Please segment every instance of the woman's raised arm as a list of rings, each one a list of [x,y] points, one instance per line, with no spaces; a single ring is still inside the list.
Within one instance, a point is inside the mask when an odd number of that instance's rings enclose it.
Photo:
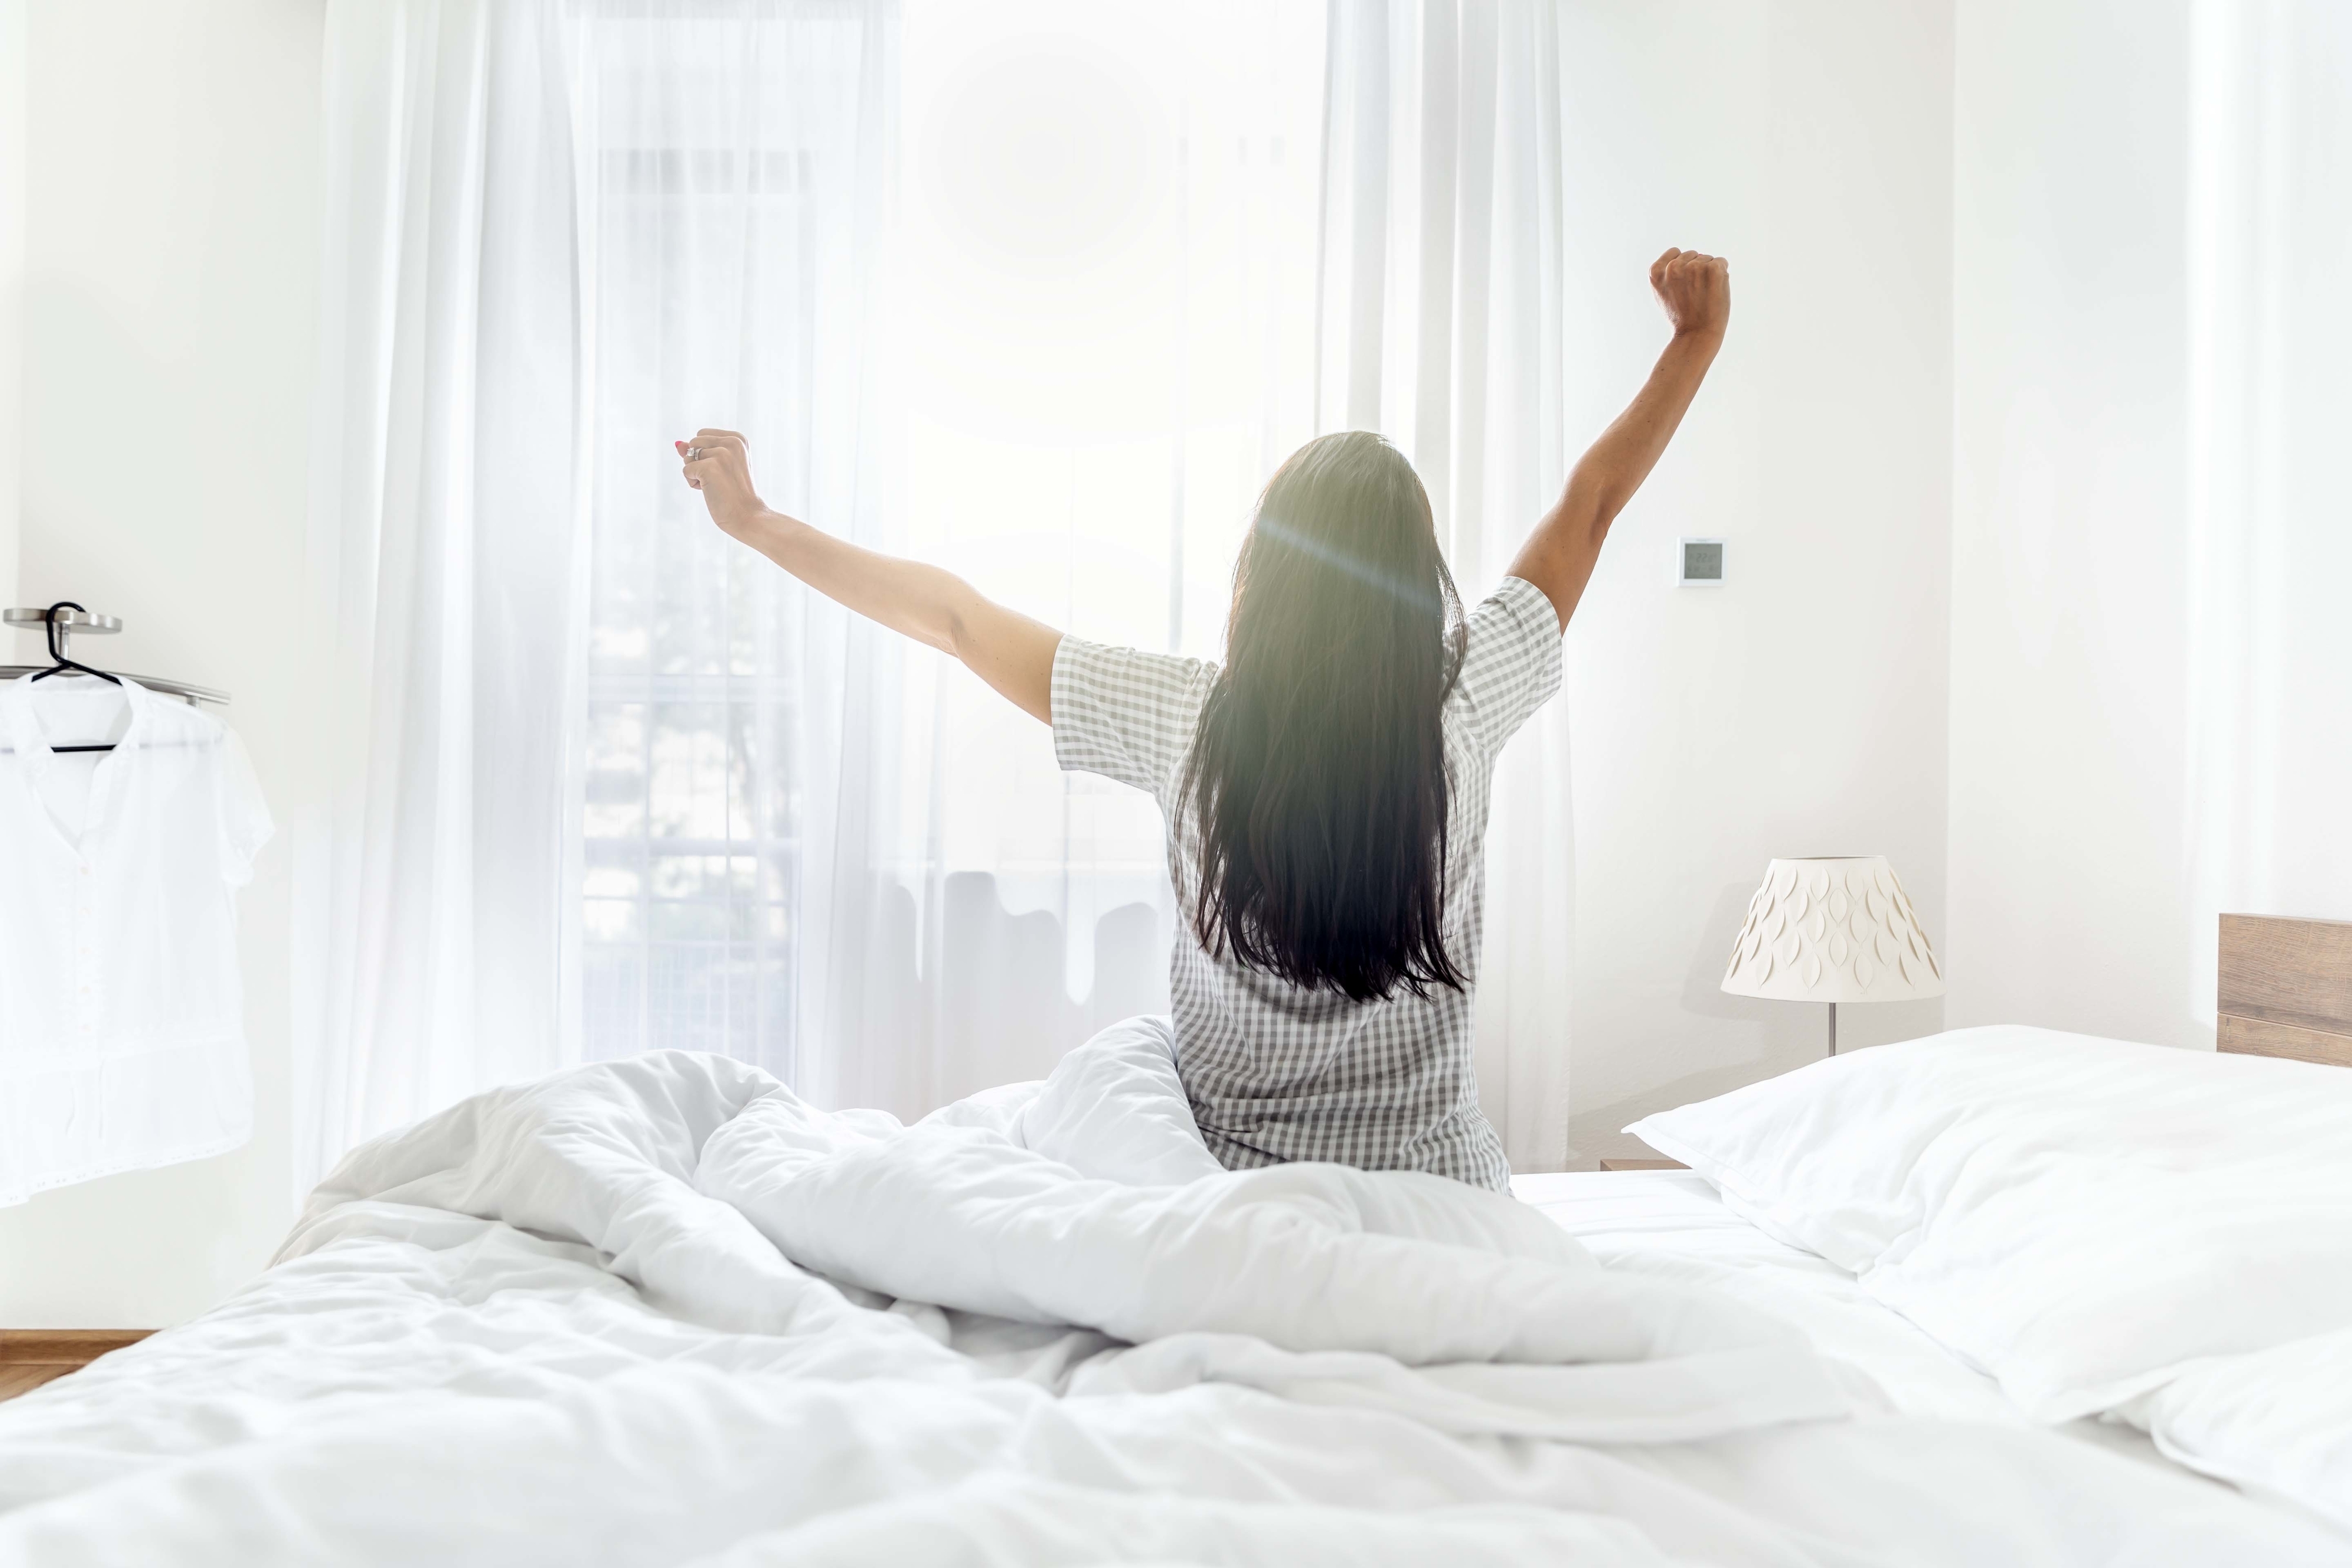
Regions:
[[[744,438],[733,432],[703,428],[690,441],[677,443],[688,483],[702,492],[711,516],[722,530],[755,549],[816,591],[887,627],[956,656],[990,685],[1025,711],[1050,725],[1052,673],[1061,632],[988,600],[962,580],[935,566],[869,551],[765,507],[751,483]]]
[[[1591,446],[1572,470],[1559,501],[1543,517],[1507,572],[1536,584],[1551,601],[1564,631],[1588,581],[1611,524],[1643,482],[1675,434],[1722,344],[1729,311],[1728,264],[1719,257],[1670,248],[1653,265],[1649,278],[1672,323],[1675,334],[1637,397]]]

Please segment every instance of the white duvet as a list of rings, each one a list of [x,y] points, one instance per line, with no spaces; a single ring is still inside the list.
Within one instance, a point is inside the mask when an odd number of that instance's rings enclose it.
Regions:
[[[758,1072],[719,1059],[664,1052],[483,1096],[355,1154],[314,1197],[274,1270],[220,1309],[0,1409],[0,1563],[858,1563],[1703,1562],[1726,1563],[2347,1562],[2347,1537],[2039,1432],[1860,1414],[1795,1331],[1725,1296],[1607,1271],[1531,1208],[1438,1178],[1309,1166],[1225,1174],[1202,1151],[1167,1065],[1141,1035],[1110,1031],[1040,1085],[992,1092],[908,1129],[875,1113],[823,1114]]]

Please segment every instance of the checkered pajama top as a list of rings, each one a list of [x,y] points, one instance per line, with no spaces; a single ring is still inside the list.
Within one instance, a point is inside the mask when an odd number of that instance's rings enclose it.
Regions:
[[[1177,1065],[1206,1145],[1229,1169],[1306,1160],[1431,1172],[1495,1189],[1506,1188],[1510,1172],[1498,1138],[1479,1108],[1473,1058],[1473,994],[1435,988],[1423,998],[1402,988],[1382,1000],[1356,1002],[1331,991],[1308,991],[1204,950],[1184,925],[1174,945],[1170,976]],[[1444,930],[1448,952],[1475,984],[1482,932],[1484,845],[1494,760],[1506,742],[1560,684],[1560,625],[1549,598],[1529,581],[1508,578],[1467,616],[1464,662],[1443,714],[1450,807]],[[1152,793],[1169,821],[1171,859],[1192,886],[1199,865],[1199,832],[1176,802],[1181,773],[1219,666],[1209,662],[1063,638],[1054,664],[1051,709],[1057,758],[1063,769],[1093,771]]]

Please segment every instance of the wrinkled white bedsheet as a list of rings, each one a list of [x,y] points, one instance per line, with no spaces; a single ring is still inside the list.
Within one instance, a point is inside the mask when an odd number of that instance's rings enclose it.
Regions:
[[[906,1129],[875,1113],[820,1113],[757,1071],[719,1059],[663,1052],[482,1096],[354,1154],[314,1196],[273,1270],[226,1305],[0,1409],[0,1563],[2154,1563],[2347,1562],[2347,1539],[2041,1432],[1861,1414],[1798,1332],[1723,1295],[1605,1270],[1532,1208],[1440,1178],[1311,1166],[1225,1174],[1206,1155],[1149,1032],[1112,1030],[1069,1058],[1048,1083],[992,1092]]]

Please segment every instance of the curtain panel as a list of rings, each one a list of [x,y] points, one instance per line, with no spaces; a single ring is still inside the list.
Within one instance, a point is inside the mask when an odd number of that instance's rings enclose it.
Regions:
[[[2188,859],[2193,915],[2187,936],[2189,1013],[2210,1025],[2215,1017],[2216,920],[2221,912],[2344,915],[2352,883],[2352,839],[2343,831],[2345,803],[2352,795],[2352,723],[2346,723],[2345,679],[2352,668],[2352,622],[2342,612],[2343,584],[2352,578],[2352,481],[2342,460],[2352,423],[2352,300],[2343,285],[2344,256],[2352,246],[2352,10],[2323,0],[2200,0],[2192,7],[2188,148],[2189,442],[2186,471],[2189,537]]]
[[[1424,479],[1455,580],[1470,601],[1487,593],[1565,479],[1563,229],[1558,12],[1553,0],[1334,0],[1328,52],[1314,397],[1318,429],[1376,428],[1399,444]],[[1555,701],[1538,712],[1499,759],[1487,840],[1487,924],[1478,996],[1477,1070],[1484,1106],[1516,1170],[1557,1170],[1566,1164],[1574,866],[1566,703]]]
[[[570,56],[554,6],[450,0],[444,4],[333,5],[324,58],[329,176],[320,379],[313,436],[310,613],[322,621],[310,645],[329,650],[315,710],[329,716],[319,744],[332,789],[327,819],[297,825],[297,1182],[305,1188],[352,1144],[493,1083],[541,1073],[568,1061],[567,959],[584,544],[584,338]]]
[[[803,863],[801,844],[851,839],[876,796],[866,747],[842,744],[844,716],[894,712],[899,651],[718,535],[677,478],[668,437],[709,422],[745,429],[761,444],[773,502],[888,549],[873,329],[890,189],[896,7],[886,4],[582,5],[564,0],[373,0],[329,6],[327,287],[312,505],[312,610],[322,617],[332,806],[299,850],[306,993],[298,997],[298,1183],[312,1181],[350,1145],[478,1091],[582,1060],[666,1045],[730,1051],[790,1076],[803,968],[827,957],[793,941],[802,928],[830,932],[830,862]]]
[[[1465,594],[1482,596],[1563,476],[1557,37],[1549,5],[1212,0],[1183,8],[803,0],[333,0],[328,23],[329,285],[314,476],[312,601],[334,660],[320,674],[333,807],[301,833],[300,1162],[306,1183],[354,1142],[484,1087],[582,1060],[673,1045],[753,1060],[824,1105],[869,1104],[910,1116],[985,1085],[1034,1076],[1099,1026],[1166,1005],[1166,953],[1178,930],[1156,807],[1131,790],[1055,768],[1049,737],[951,663],[848,615],[715,531],[677,476],[667,443],[706,423],[743,430],[770,503],[871,547],[940,561],[1004,601],[1086,637],[1214,656],[1240,529],[1274,465],[1320,430],[1380,428],[1422,468]],[[1570,851],[1565,717],[1555,704],[1507,753],[1496,780],[1478,1050],[1486,1107],[1520,1168],[1557,1166],[1565,1152]]]

